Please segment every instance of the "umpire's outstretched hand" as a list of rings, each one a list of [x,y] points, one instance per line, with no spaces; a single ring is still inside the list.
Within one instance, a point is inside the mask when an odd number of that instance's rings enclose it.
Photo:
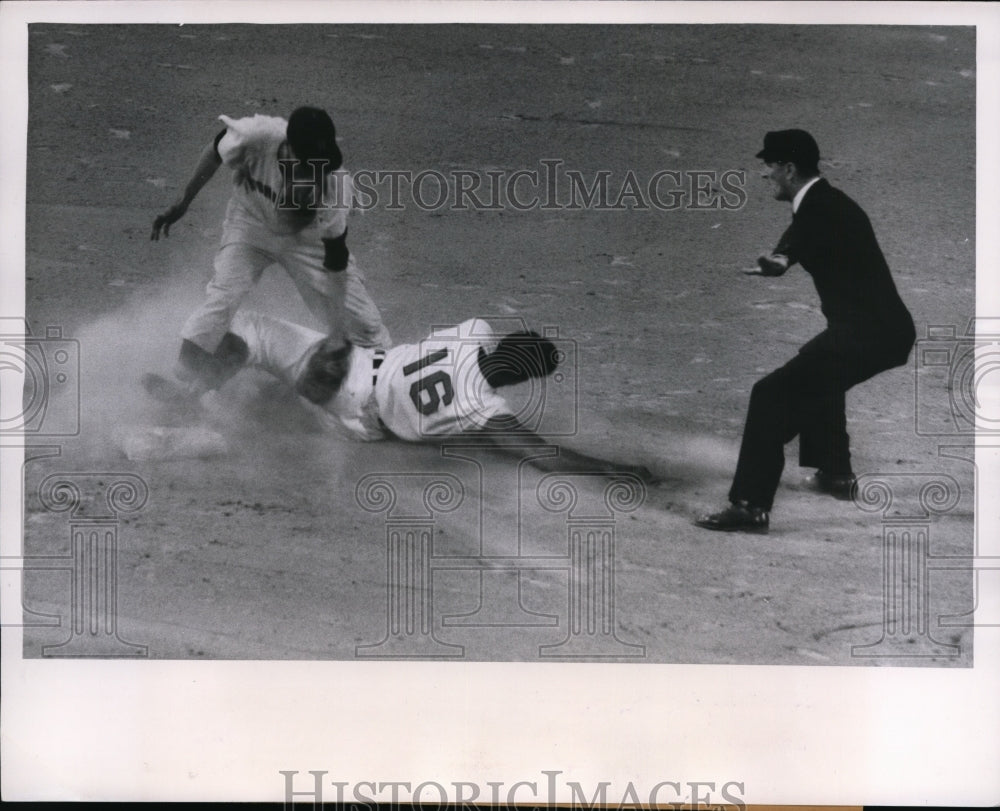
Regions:
[[[180,201],[171,206],[167,211],[160,215],[154,220],[151,238],[152,241],[158,241],[160,234],[162,228],[164,238],[169,237],[169,230],[171,225],[177,221],[186,213],[188,206],[186,202]]]
[[[789,262],[788,257],[780,254],[768,254],[760,256],[757,260],[758,269],[754,270],[744,270],[745,275],[775,276],[779,276],[786,272],[789,266]]]

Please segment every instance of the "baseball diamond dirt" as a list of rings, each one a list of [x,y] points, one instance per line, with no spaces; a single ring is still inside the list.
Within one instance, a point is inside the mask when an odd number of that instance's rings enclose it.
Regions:
[[[29,33],[26,313],[39,357],[71,369],[52,389],[24,468],[24,656],[142,656],[158,659],[339,660],[436,657],[451,660],[969,667],[973,662],[975,466],[947,372],[922,361],[925,343],[951,358],[962,351],[975,306],[976,34],[970,27],[522,25],[33,25]],[[501,330],[521,322],[560,341],[566,361],[544,391],[527,386],[514,397],[554,443],[653,470],[659,482],[547,474],[466,441],[445,448],[392,442],[361,443],[329,432],[295,399],[259,372],[241,372],[194,419],[168,414],[139,385],[144,372],[170,373],[183,324],[209,279],[231,180],[222,168],[164,240],[150,241],[151,222],[178,197],[202,148],[222,128],[217,116],[279,115],[308,103],[328,110],[360,190],[347,241],[395,342],[417,342],[433,328],[481,316]],[[824,327],[815,288],[800,267],[776,279],[744,275],[788,225],[789,204],[775,201],[755,157],[767,130],[802,127],[819,141],[822,174],[867,211],[919,335],[910,363],[859,385],[848,394],[848,425],[860,487],[857,504],[806,492],[792,443],[767,536],[705,532],[692,519],[725,500],[751,386]],[[316,326],[284,272],[273,268],[243,306]],[[181,439],[202,444],[203,456],[138,448],[158,428],[193,428]]]

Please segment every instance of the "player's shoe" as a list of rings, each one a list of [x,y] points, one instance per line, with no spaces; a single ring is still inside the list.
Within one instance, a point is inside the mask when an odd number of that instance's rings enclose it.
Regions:
[[[144,389],[153,399],[162,404],[170,407],[171,411],[179,415],[193,415],[200,412],[201,400],[204,390],[155,373],[146,373],[141,377],[141,382]]]
[[[760,534],[767,534],[769,530],[769,512],[763,508],[755,507],[744,501],[739,501],[718,512],[702,516],[694,522],[698,526],[707,529],[719,531],[736,531]]]

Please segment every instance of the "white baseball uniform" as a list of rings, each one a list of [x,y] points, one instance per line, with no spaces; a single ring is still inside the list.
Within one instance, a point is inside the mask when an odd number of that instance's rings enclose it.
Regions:
[[[377,374],[375,395],[379,416],[390,432],[401,439],[415,441],[448,436],[484,428],[491,418],[510,413],[509,405],[486,380],[479,368],[478,359],[480,352],[491,353],[498,342],[490,326],[482,319],[469,319],[456,326],[437,329],[419,343],[401,345],[388,350]]]
[[[478,366],[479,351],[491,352],[498,342],[490,326],[481,319],[470,319],[456,326],[436,329],[429,337],[416,344],[403,344],[385,351],[369,347],[351,347],[349,373],[335,396],[323,408],[355,437],[370,441],[385,438],[389,433],[405,440],[417,442],[484,428],[491,418],[511,413],[508,403],[486,380]],[[249,349],[248,364],[267,370],[294,388],[323,335],[315,331],[280,319],[253,312],[240,312],[234,318],[232,330],[246,341]]]
[[[270,264],[278,263],[286,270],[310,311],[330,333],[346,325],[346,335],[354,345],[388,347],[390,339],[378,309],[364,287],[364,278],[351,255],[344,273],[346,290],[343,304],[349,324],[342,325],[337,293],[329,270],[324,267],[325,248],[322,240],[343,236],[354,196],[350,172],[342,168],[328,174],[320,208],[304,228],[294,213],[278,206],[284,195],[280,152],[286,140],[287,119],[258,115],[238,119],[219,116],[227,128],[216,146],[221,161],[233,171],[233,190],[226,212],[221,243],[214,262],[214,274],[206,289],[206,300],[185,323],[180,335],[212,353],[228,329],[240,304]]]

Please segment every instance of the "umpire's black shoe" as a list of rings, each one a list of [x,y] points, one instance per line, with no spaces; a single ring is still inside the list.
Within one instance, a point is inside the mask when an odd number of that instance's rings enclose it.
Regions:
[[[769,512],[765,509],[753,506],[745,501],[738,501],[721,511],[698,518],[695,522],[697,526],[715,531],[737,531],[761,534],[766,534],[769,530]]]
[[[814,475],[806,478],[803,483],[807,490],[819,493],[830,495],[837,499],[847,501],[852,500],[857,483],[856,477],[852,474],[829,474],[818,469]]]

